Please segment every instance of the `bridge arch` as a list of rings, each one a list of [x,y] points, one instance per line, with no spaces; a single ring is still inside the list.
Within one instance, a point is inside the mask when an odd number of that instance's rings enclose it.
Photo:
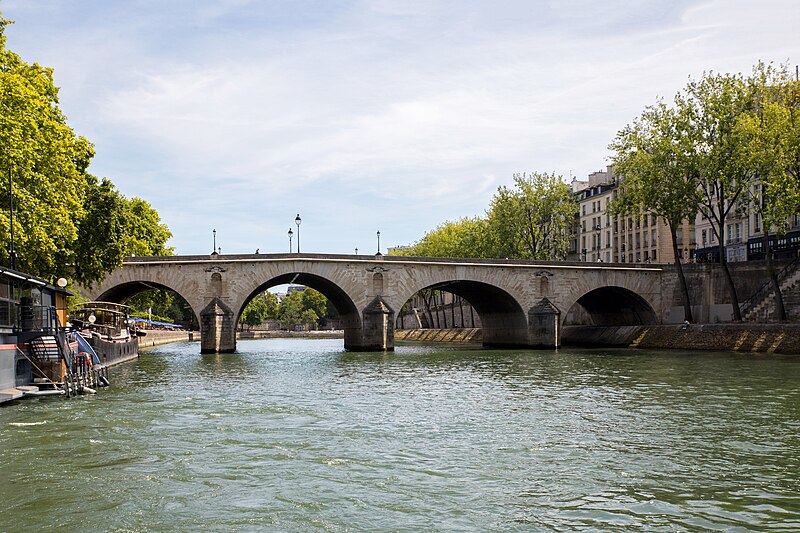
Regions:
[[[608,326],[623,326],[655,324],[659,323],[657,314],[653,306],[646,298],[630,289],[619,286],[605,286],[588,291],[573,301],[569,306],[563,320],[563,325]]]
[[[444,280],[421,287],[407,295],[405,299],[399,304],[398,309],[420,291],[425,289],[440,290],[452,293],[462,298],[470,304],[479,316],[482,327],[483,345],[489,347],[527,346],[529,343],[527,314],[518,300],[507,291],[495,285],[483,281],[463,279],[459,280]]]
[[[194,320],[196,324],[200,316],[199,310],[191,300],[179,290],[173,287],[155,281],[136,280],[119,283],[108,287],[94,299],[101,301],[105,301],[125,304],[132,297],[140,293],[152,290],[165,290],[175,293],[187,303],[188,303],[194,315]]]
[[[273,277],[261,283],[250,291],[249,295],[241,302],[235,312],[235,321],[237,325],[246,306],[253,298],[274,286],[288,284],[299,284],[316,290],[326,296],[338,313],[344,330],[344,342],[346,349],[357,345],[361,337],[362,324],[358,308],[351,298],[339,285],[324,277],[316,274],[305,272],[287,272]]]

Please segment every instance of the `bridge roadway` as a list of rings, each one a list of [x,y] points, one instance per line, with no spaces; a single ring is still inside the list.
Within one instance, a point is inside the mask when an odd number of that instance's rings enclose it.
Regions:
[[[418,291],[426,288],[439,289],[459,295],[469,302],[480,316],[485,347],[556,347],[560,345],[560,329],[564,324],[613,325],[659,324],[669,316],[676,277],[668,269],[655,265],[566,262],[416,258],[391,256],[296,254],[213,255],[202,256],[130,257],[98,286],[82,290],[94,299],[121,303],[136,293],[155,288],[173,290],[187,301],[199,319],[202,353],[231,352],[236,349],[236,327],[242,311],[250,299],[272,286],[294,283],[314,288],[324,294],[339,312],[343,324],[345,348],[349,350],[393,350],[395,314]]]

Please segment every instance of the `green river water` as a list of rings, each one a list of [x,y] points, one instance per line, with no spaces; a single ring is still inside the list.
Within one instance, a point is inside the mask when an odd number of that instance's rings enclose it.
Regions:
[[[198,343],[171,344],[143,352],[138,361],[111,370],[112,388],[75,399],[45,398],[13,402],[0,408],[0,531],[717,531],[800,531],[800,357],[618,350],[492,351],[480,349],[404,346],[385,354],[344,352],[341,340],[272,339],[239,342],[237,354],[200,355]]]

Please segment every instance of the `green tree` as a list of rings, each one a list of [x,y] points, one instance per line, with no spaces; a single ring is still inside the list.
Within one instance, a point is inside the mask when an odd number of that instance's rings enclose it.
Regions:
[[[318,321],[326,315],[328,304],[327,298],[316,290],[309,288],[302,291],[292,291],[281,300],[278,312],[278,318],[281,322],[282,327],[290,329],[297,325],[306,324],[310,324],[317,328]]]
[[[72,277],[80,283],[89,286],[102,279],[105,274],[118,266],[125,254],[127,209],[124,197],[119,193],[111,182],[105,178],[99,181],[94,176],[86,175],[87,181],[83,202],[83,215],[78,222],[78,236],[71,251],[73,267]]]
[[[48,280],[63,276],[89,286],[103,278],[106,273],[118,267],[125,255],[163,255],[173,253],[165,244],[171,235],[153,208],[141,199],[128,200],[118,192],[110,180],[97,178],[86,172],[95,150],[86,139],[75,134],[58,106],[58,90],[54,84],[52,69],[26,63],[6,48],[5,30],[10,21],[0,18],[0,195],[10,200],[13,187],[13,229],[11,203],[5,201],[0,209],[0,261],[11,265],[11,235],[14,234],[15,267]]]
[[[301,301],[304,310],[312,310],[316,316],[315,321],[325,316],[327,311],[327,298],[321,293],[311,288],[306,288],[302,293]]]
[[[738,136],[744,148],[742,164],[753,170],[757,182],[746,191],[750,194],[749,203],[761,221],[763,231],[766,269],[775,298],[775,317],[779,320],[786,320],[786,313],[781,290],[772,256],[770,234],[785,235],[787,218],[800,211],[800,100],[800,85],[785,65],[779,68],[759,62],[747,81],[748,89],[753,99],[753,105],[749,112],[740,116],[736,126]]]
[[[712,230],[718,241],[719,258],[731,299],[734,321],[741,321],[741,313],[737,293],[728,267],[725,251],[725,229],[726,221],[732,210],[744,199],[755,178],[755,171],[748,165],[744,164],[746,157],[737,124],[741,116],[751,108],[752,101],[742,75],[720,74],[706,74],[699,80],[691,80],[685,90],[676,95],[675,104],[679,123],[675,134],[685,139],[688,178],[696,184],[698,190],[699,210],[703,217],[710,221]]]
[[[249,301],[242,313],[240,319],[242,324],[251,328],[258,325],[262,324],[267,317],[268,311],[267,301],[260,295],[259,295]]]
[[[577,210],[577,205],[572,195],[570,187],[554,174],[533,173],[529,174],[514,174],[514,188],[500,187],[493,198],[486,217],[470,217],[444,223],[413,245],[394,254],[430,257],[539,259],[544,260],[565,259],[570,241],[569,229]]]
[[[54,86],[52,69],[25,63],[17,55],[6,48],[5,29],[10,22],[0,18],[0,184],[1,198],[10,199],[9,181],[13,182],[14,202],[14,234],[17,268],[50,279],[64,275],[64,265],[71,263],[74,256],[70,247],[78,235],[78,221],[83,214],[82,197],[86,182],[85,171],[94,153],[90,142],[76,134],[67,126],[65,117],[58,106],[58,89]],[[7,264],[11,263],[10,203],[5,200],[0,210],[1,242],[0,259]]]
[[[394,254],[398,255],[406,255],[424,257],[489,258],[493,256],[487,220],[479,217],[463,218],[453,222],[446,222],[424,236],[421,240],[408,248]]]
[[[264,298],[267,309],[265,318],[268,319],[274,320],[278,319],[279,313],[279,301],[277,295],[268,291],[264,293]]]
[[[162,223],[158,212],[147,202],[140,198],[135,197],[126,201],[127,205],[125,225],[125,247],[124,251],[126,255],[153,256],[174,255],[174,247],[166,247],[166,242],[172,237],[172,233],[166,225]]]
[[[577,204],[568,185],[564,183],[561,177],[554,174],[532,173],[514,175],[514,188],[500,187],[493,198],[488,215],[488,222],[493,249],[496,256],[514,259],[558,260],[566,257],[570,239],[569,229],[577,211]]]
[[[302,302],[302,295],[300,291],[293,291],[286,295],[280,302],[278,317],[283,328],[287,329],[291,329],[302,322],[302,315],[304,310]]]
[[[124,303],[130,306],[137,315],[145,318],[149,315],[165,317],[166,321],[185,324],[192,328],[198,327],[197,320],[191,307],[179,294],[167,289],[150,289],[138,293],[127,299]]]
[[[697,184],[689,178],[691,168],[685,154],[692,148],[686,145],[688,138],[679,135],[680,122],[676,111],[659,102],[656,106],[648,107],[639,118],[619,132],[609,148],[616,153],[612,159],[615,171],[622,179],[618,192],[609,207],[609,214],[640,214],[644,211],[649,211],[666,221],[671,235],[674,262],[678,271],[686,321],[693,321],[691,305],[677,240],[677,230],[682,223],[693,222],[698,209]]]

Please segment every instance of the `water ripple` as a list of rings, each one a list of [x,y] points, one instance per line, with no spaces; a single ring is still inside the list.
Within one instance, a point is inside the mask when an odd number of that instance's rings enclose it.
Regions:
[[[344,353],[340,341],[275,340],[240,342],[239,354],[197,355],[197,344],[169,345],[144,353],[138,362],[112,370],[113,387],[92,398],[31,400],[0,408],[1,530],[80,529],[96,530],[323,531],[676,531],[788,531],[800,527],[800,358],[666,352],[590,350],[560,351],[493,351],[405,346],[390,354]]]

